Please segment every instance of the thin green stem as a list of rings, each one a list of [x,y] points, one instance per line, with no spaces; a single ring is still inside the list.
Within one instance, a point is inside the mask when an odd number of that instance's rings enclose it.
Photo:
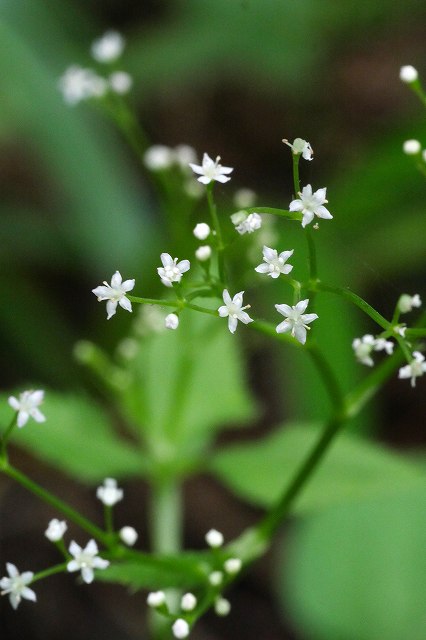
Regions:
[[[217,213],[217,208],[213,196],[213,190],[214,184],[212,181],[207,187],[207,197],[209,209],[212,221],[216,233],[218,264],[218,270],[219,278],[224,285],[226,281],[225,273],[224,252],[225,247],[223,240],[220,223]]]
[[[328,285],[320,281],[316,281],[318,282],[308,285],[308,289],[315,292],[322,291],[337,294],[348,300],[353,304],[359,308],[376,322],[381,327],[385,330],[389,330],[392,326],[390,322],[386,320],[383,316],[364,300],[359,296],[351,291],[347,288],[344,288]]]
[[[112,535],[114,531],[113,522],[113,511],[111,506],[109,505],[104,505],[104,516],[105,526],[106,532],[110,535]]]
[[[293,164],[293,178],[294,194],[295,198],[296,198],[300,191],[300,187],[299,166],[300,154],[294,154],[293,152],[292,156]]]
[[[253,213],[268,214],[284,218],[291,221],[301,221],[303,216],[301,212],[291,212],[287,210],[277,208],[267,207],[252,207],[244,209],[248,214]]]
[[[2,458],[6,457],[6,451],[7,443],[17,421],[17,413],[15,412],[11,421],[9,425],[6,429],[4,433],[0,438],[0,457]]]

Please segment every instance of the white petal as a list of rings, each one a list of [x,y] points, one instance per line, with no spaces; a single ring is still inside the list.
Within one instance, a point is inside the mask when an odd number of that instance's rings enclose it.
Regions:
[[[190,268],[190,262],[187,260],[181,260],[177,265],[178,269],[183,273],[187,272]]]
[[[309,197],[309,199],[312,195],[312,188],[310,184],[309,184],[302,188],[302,196],[305,197]]]
[[[106,305],[107,313],[107,318],[108,320],[116,313],[117,301],[108,300]]]
[[[214,179],[217,181],[221,183],[225,183],[231,179],[231,178],[224,176],[226,175],[217,174]]]
[[[333,217],[326,207],[322,206],[320,206],[316,209],[315,213],[317,216],[323,219],[332,219]]]
[[[265,263],[261,263],[257,268],[256,266],[255,271],[259,273],[266,274],[270,272],[269,265]],[[270,274],[273,275],[275,274]]]
[[[203,170],[202,166],[191,163],[189,163],[190,168],[197,174],[201,175],[202,173],[203,175]]]
[[[30,417],[28,412],[26,411],[21,411],[23,410],[19,411],[17,421],[17,426],[20,428],[22,428],[27,422],[29,418]]]
[[[218,310],[218,314],[219,312],[220,317],[226,317],[229,315],[229,311],[227,306],[223,305]]]
[[[275,307],[279,313],[280,313],[285,316],[289,316],[292,312],[292,308],[289,305],[285,304],[276,304]]]
[[[160,258],[164,268],[168,266],[174,266],[174,261],[169,253],[162,253],[160,256]]]
[[[134,288],[135,284],[135,279],[129,279],[125,281],[124,281],[121,286],[121,289],[126,292],[130,291]]]
[[[92,290],[92,292],[101,300],[108,299],[110,295],[111,291],[111,287],[103,286],[105,285],[101,285]]]
[[[304,205],[302,201],[303,200],[297,199],[291,202],[289,206],[289,211],[293,212],[294,211],[301,211],[304,209]]]
[[[301,344],[305,344],[306,340],[306,328],[301,325],[297,325],[294,329],[294,333],[295,337]]]
[[[89,554],[92,555],[96,555],[98,552],[98,547],[96,542],[94,541],[96,540],[91,539],[87,544],[84,550],[84,552]]]
[[[310,314],[305,314],[301,316],[301,320],[302,320],[304,324],[309,324],[315,320],[318,319],[318,315],[314,313]]]
[[[325,202],[326,198],[326,188],[320,188],[314,193],[314,197],[323,202]]]
[[[36,422],[41,423],[46,421],[46,419],[44,415],[36,408],[35,408],[31,410],[31,416]]]
[[[18,576],[19,574],[19,572],[17,568],[14,564],[7,562],[6,565],[7,570],[10,578],[14,578]]]
[[[28,587],[24,587],[21,592],[22,597],[28,600],[36,602],[35,601],[37,600],[36,595],[34,591]]]
[[[104,569],[108,567],[110,563],[109,561],[103,558],[99,557],[95,557],[93,561],[93,567],[96,568],[100,569]]]
[[[294,251],[295,250],[290,250],[288,251],[284,251],[279,254],[279,256],[284,262],[286,261],[293,255]]]
[[[296,310],[301,314],[305,311],[308,305],[309,301],[309,299],[305,299],[298,302],[295,306]]]
[[[116,271],[112,277],[111,282],[111,286],[115,288],[119,288],[122,282],[122,277],[119,271]]]
[[[119,305],[124,309],[129,312],[132,312],[132,306],[130,300],[126,297],[124,297],[119,300]]]
[[[74,540],[70,542],[69,549],[69,553],[75,557],[78,555],[80,555],[82,551],[82,549]]]
[[[210,183],[212,180],[213,179],[206,176],[202,175],[204,176],[200,176],[197,180],[201,183],[206,185]]]
[[[33,392],[32,391],[31,397],[32,401],[37,404],[40,404],[44,399],[44,391],[42,390],[37,390]]]
[[[277,251],[274,249],[264,246],[263,249],[263,254],[265,259],[269,261],[272,261],[277,258]]]
[[[20,404],[17,398],[13,396],[12,396],[8,398],[8,402],[11,407],[16,411],[19,411],[20,405]]]
[[[80,567],[79,563],[75,560],[72,560],[67,563],[67,570],[70,572],[78,571],[80,568]]]
[[[308,223],[309,225],[312,221],[314,217],[314,213],[313,212],[308,210],[304,210],[303,215],[302,224],[301,222],[303,229]]]
[[[92,568],[85,566],[86,567],[82,567],[81,572],[82,578],[85,583],[89,584],[93,582],[94,578],[94,573],[92,569]]]
[[[241,311],[238,315],[238,319],[245,324],[247,324],[253,321],[247,313],[243,311]]]
[[[292,325],[288,320],[284,320],[283,322],[279,324],[276,328],[276,332],[279,333],[286,333],[291,330],[292,326]]]
[[[224,289],[223,294],[223,301],[224,301],[226,305],[230,305],[232,302],[230,295],[227,289]]]
[[[228,323],[228,325],[229,331],[234,334],[237,327],[238,322],[237,318],[235,318],[231,316],[229,316]]]

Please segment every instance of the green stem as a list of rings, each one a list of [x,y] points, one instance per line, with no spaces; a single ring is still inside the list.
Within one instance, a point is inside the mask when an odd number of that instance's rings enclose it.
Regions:
[[[300,154],[292,154],[293,164],[293,176],[294,194],[295,198],[297,197],[300,192],[299,166]]]
[[[267,214],[274,215],[278,217],[282,217],[291,221],[301,221],[303,216],[301,212],[291,212],[288,210],[281,209],[269,207],[250,207],[243,210],[249,214],[254,213]]]
[[[219,277],[222,283],[226,282],[225,278],[224,251],[225,246],[224,246],[220,223],[218,218],[216,205],[213,196],[213,192],[214,182],[207,185],[207,196],[208,204],[213,226],[215,230],[216,234],[218,258],[218,265]]]
[[[42,571],[35,573],[31,583],[32,584],[35,582],[59,573],[66,572],[67,562],[59,564]]]
[[[337,287],[326,284],[320,281],[318,281],[307,286],[313,292],[321,291],[333,293],[339,295],[348,300],[369,316],[381,327],[385,330],[389,330],[391,327],[391,323],[387,320],[369,304],[359,296],[346,288]]]
[[[4,433],[0,438],[0,458],[6,458],[6,451],[7,443],[13,430],[17,420],[17,413],[15,412],[11,421]]]
[[[112,535],[114,531],[113,522],[113,512],[112,507],[108,505],[104,505],[104,514],[105,526],[106,532],[110,535]]]
[[[108,535],[90,521],[61,500],[40,486],[28,477],[9,464],[8,462],[4,462],[1,470],[8,476],[20,484],[29,491],[48,504],[55,508],[71,521],[87,532],[105,546],[110,546],[110,539]]]

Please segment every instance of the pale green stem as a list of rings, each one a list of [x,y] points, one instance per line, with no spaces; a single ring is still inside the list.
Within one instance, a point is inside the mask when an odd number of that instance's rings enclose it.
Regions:
[[[219,278],[224,285],[226,281],[225,276],[225,268],[223,251],[225,247],[223,241],[220,223],[218,218],[216,205],[213,196],[213,192],[214,182],[207,185],[207,196],[208,204],[213,226],[215,230],[216,234],[218,258],[218,264]]]
[[[6,453],[7,443],[13,430],[17,420],[17,413],[15,412],[11,421],[9,425],[2,436],[0,438],[0,457],[2,458],[6,457]]]

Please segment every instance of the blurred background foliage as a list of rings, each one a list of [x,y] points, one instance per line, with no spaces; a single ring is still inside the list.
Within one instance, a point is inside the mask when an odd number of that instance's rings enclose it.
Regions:
[[[74,393],[83,387],[81,370],[71,356],[76,339],[88,338],[110,348],[126,332],[131,320],[123,312],[107,323],[103,309],[95,301],[91,289],[119,268],[124,277],[136,277],[138,295],[163,295],[156,271],[161,250],[189,258],[195,247],[189,232],[195,222],[208,219],[203,207],[181,223],[188,234],[178,241],[171,233],[145,172],[110,122],[92,106],[66,107],[58,90],[58,78],[71,63],[90,66],[89,43],[110,27],[123,31],[128,43],[121,63],[135,78],[131,102],[151,142],[174,146],[183,142],[213,156],[220,154],[224,164],[235,167],[231,183],[216,190],[224,212],[233,212],[232,193],[238,187],[252,187],[258,194],[257,204],[287,207],[292,193],[291,160],[280,139],[301,136],[312,143],[316,160],[301,165],[302,182],[327,187],[333,224],[322,224],[317,240],[322,279],[353,288],[388,316],[401,292],[425,294],[425,182],[400,147],[406,138],[426,139],[426,127],[422,107],[397,77],[401,64],[412,64],[426,77],[424,34],[426,8],[423,0],[390,1],[314,0],[143,0],[3,0],[0,7],[0,272],[1,384],[3,388],[36,384]],[[208,618],[198,637],[243,637],[365,640],[396,637],[421,638],[403,627],[407,610],[398,612],[398,637],[372,619],[354,632],[328,619],[325,604],[317,614],[311,604],[318,590],[310,576],[316,565],[303,560],[327,538],[331,550],[341,541],[343,522],[369,520],[362,508],[348,517],[332,510],[319,521],[311,516],[288,543],[301,563],[293,562],[288,580],[277,580],[279,593],[286,592],[283,620],[269,601],[264,568],[259,568],[234,596],[236,613],[225,623]],[[263,341],[244,332],[243,354],[249,365],[248,383],[263,412],[252,434],[260,435],[284,419],[321,419],[329,406],[310,364],[298,350],[266,348]],[[382,391],[373,411],[370,407],[351,428],[407,449],[424,442],[424,382],[419,380],[417,394],[394,378]],[[351,338],[375,330],[366,320],[338,300],[324,296],[317,301],[321,318],[315,333],[335,365],[345,390],[366,372],[352,360]],[[221,526],[229,536],[237,533],[257,512],[227,502],[211,479],[200,479],[201,490],[188,485],[188,544],[197,544],[209,525]],[[259,310],[284,301],[289,291],[255,277],[244,284]],[[127,627],[97,627],[96,617],[78,637],[133,638],[140,614],[128,611]],[[294,248],[297,269],[306,269],[305,249],[298,228],[284,224],[276,232],[283,248]],[[418,538],[407,544],[407,526],[397,528],[389,547],[410,549],[416,560],[421,553]],[[379,531],[389,526],[389,510],[372,508]],[[55,637],[55,621],[42,625],[43,637]],[[324,593],[338,594],[339,588],[330,580]],[[353,582],[355,594],[363,583],[362,570]],[[24,526],[39,531],[40,525],[23,517]],[[393,610],[389,593],[383,619]],[[209,510],[199,507],[205,500],[203,491],[207,491]],[[253,613],[252,621],[244,622],[247,606]],[[330,575],[325,563],[316,575]],[[307,601],[287,594],[308,593]],[[40,609],[22,616],[46,614]],[[346,619],[352,621],[348,598]],[[296,621],[307,619],[302,631]],[[384,554],[382,566],[388,566],[388,554]],[[78,597],[66,595],[78,607]],[[244,238],[241,253],[250,245]],[[224,441],[241,437],[231,434]]]

